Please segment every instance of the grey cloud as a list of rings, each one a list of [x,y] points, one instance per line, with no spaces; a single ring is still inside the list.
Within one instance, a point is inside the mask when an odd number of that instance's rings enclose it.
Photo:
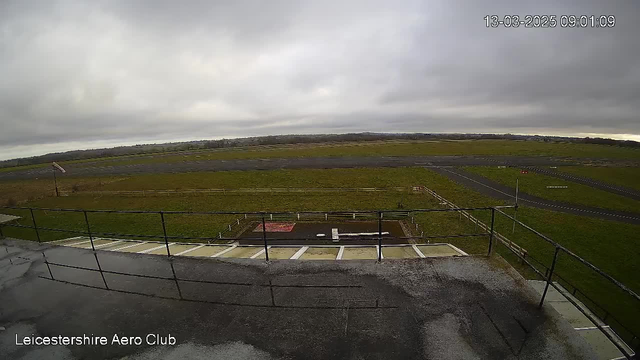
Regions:
[[[92,147],[97,141],[130,142],[263,135],[282,133],[317,133],[357,131],[512,132],[626,134],[640,139],[640,45],[638,41],[640,5],[636,1],[599,2],[427,1],[348,1],[344,2],[290,1],[107,1],[87,2],[62,0],[47,2],[7,1],[0,3],[0,115],[0,159],[20,153],[30,156],[51,148]],[[615,29],[486,29],[483,17],[490,14],[595,14],[613,14],[618,18]]]

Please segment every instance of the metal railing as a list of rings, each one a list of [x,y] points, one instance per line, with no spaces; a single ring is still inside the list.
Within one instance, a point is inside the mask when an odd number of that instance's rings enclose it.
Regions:
[[[260,221],[262,225],[262,237],[265,259],[269,262],[269,241],[278,240],[311,240],[307,238],[293,238],[281,239],[267,236],[266,222],[283,218],[300,219],[301,215],[327,220],[336,219],[365,219],[377,222],[377,260],[382,262],[382,248],[384,240],[393,238],[389,236],[383,236],[382,226],[385,219],[419,214],[423,213],[456,212],[467,218],[483,231],[479,233],[440,235],[407,236],[402,238],[408,240],[442,238],[469,237],[488,237],[487,255],[491,255],[496,239],[546,282],[539,306],[543,305],[549,286],[562,291],[553,281],[554,276],[561,279],[573,288],[573,295],[582,291],[555,273],[556,263],[561,252],[566,254],[606,279],[636,301],[640,301],[639,295],[600,269],[541,233],[504,212],[504,208],[514,208],[514,206],[472,207],[465,208],[454,206],[448,208],[397,210],[373,210],[274,212],[208,211],[156,211],[134,210],[97,210],[46,208],[14,207],[5,206],[0,208],[15,210],[28,211],[31,225],[17,224],[5,224],[3,226],[30,229],[34,230],[38,242],[42,242],[40,230],[72,233],[89,237],[91,249],[95,251],[94,238],[98,236],[115,236],[141,238],[159,238],[163,240],[169,258],[172,257],[169,240],[217,240],[221,237],[193,237],[169,235],[166,224],[166,216],[175,215],[233,215]],[[162,230],[161,235],[110,233],[97,232],[92,229],[88,214],[94,213],[117,214],[157,214],[159,226]],[[555,250],[551,264],[548,268],[538,260],[522,251],[521,247],[512,246],[513,242],[502,239],[495,229],[496,212],[528,230],[553,246]],[[82,213],[86,228],[82,231],[38,226],[34,211],[41,211]],[[598,329],[628,358],[634,356],[602,326],[605,320],[614,320],[631,335],[623,339],[637,352],[640,342],[637,335],[607,312],[603,319],[596,319],[593,314],[584,310],[574,299],[566,298],[595,324]],[[491,224],[487,226],[469,214],[470,211],[491,211]],[[532,262],[543,265],[545,269],[544,275]],[[604,309],[594,301],[587,297],[594,304]],[[2,234],[0,226],[0,238]]]
[[[269,262],[269,242],[277,240],[309,240],[313,238],[280,238],[267,235],[266,222],[288,218],[292,220],[300,220],[302,216],[326,221],[335,220],[364,220],[377,221],[377,260],[382,261],[382,248],[384,240],[395,239],[403,239],[409,241],[443,238],[471,238],[488,236],[489,240],[488,244],[489,254],[494,237],[492,229],[477,233],[437,235],[425,235],[423,231],[420,236],[385,236],[382,230],[383,220],[388,219],[395,219],[423,213],[474,211],[488,211],[495,212],[495,208],[491,207],[447,208],[441,208],[389,210],[359,210],[337,211],[307,211],[263,212],[219,211],[158,211],[136,210],[96,210],[53,208],[38,208],[11,206],[0,207],[6,209],[28,211],[31,225],[17,224],[4,224],[4,226],[34,230],[37,242],[42,242],[40,231],[62,232],[88,237],[91,243],[91,249],[95,251],[94,238],[103,236],[112,237],[122,237],[140,239],[163,239],[167,252],[167,256],[172,257],[169,240],[199,240],[203,241],[234,240],[234,238],[224,238],[219,231],[218,236],[204,237],[169,235],[166,224],[166,217],[172,215],[232,215],[249,220],[254,220],[262,223],[262,239],[265,250],[265,259]],[[92,229],[88,214],[94,213],[115,214],[146,214],[158,216],[158,228],[163,231],[157,235],[107,232],[98,232]],[[38,226],[34,211],[82,213],[86,230],[63,229],[50,227]],[[236,223],[241,223],[236,217]],[[362,238],[352,237],[357,240]]]
[[[552,245],[554,249],[554,253],[550,267],[545,266],[542,262],[536,259],[530,255],[526,257],[509,246],[504,246],[510,251],[546,282],[538,307],[542,308],[550,285],[559,292],[564,294],[566,290],[552,281],[554,276],[572,287],[571,294],[575,296],[578,291],[594,305],[605,311],[605,315],[602,319],[592,311],[587,311],[574,299],[570,296],[564,296],[572,304],[584,315],[617,347],[626,358],[633,359],[640,348],[640,337],[612,315],[603,307],[595,302],[582,291],[555,272],[557,262],[560,253],[564,253],[585,266],[588,269],[596,273],[622,291],[630,298],[638,302],[638,306],[640,306],[640,296],[635,292],[614,278],[570,250],[512,216],[497,208],[497,212],[535,235],[539,238]],[[618,339],[604,328],[607,320],[614,320],[618,329],[626,332]],[[544,275],[531,261],[533,261],[540,265],[545,269]],[[619,342],[621,338],[634,352],[630,352],[624,345]]]

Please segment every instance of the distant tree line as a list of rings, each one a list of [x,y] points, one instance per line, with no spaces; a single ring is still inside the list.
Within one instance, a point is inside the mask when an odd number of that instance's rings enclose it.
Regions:
[[[520,140],[547,142],[562,142],[581,143],[640,148],[640,142],[624,140],[617,140],[602,138],[585,138],[504,134],[454,134],[408,133],[396,133],[392,134],[380,133],[349,133],[347,134],[292,135],[281,135],[230,139],[210,140],[156,144],[141,144],[130,146],[123,146],[111,148],[84,150],[78,150],[10,160],[0,161],[0,168],[7,167],[48,163],[54,161],[62,162],[66,161],[103,158],[116,156],[154,154],[156,153],[229,148],[251,146],[338,142],[360,142],[390,140],[475,140],[487,139]]]

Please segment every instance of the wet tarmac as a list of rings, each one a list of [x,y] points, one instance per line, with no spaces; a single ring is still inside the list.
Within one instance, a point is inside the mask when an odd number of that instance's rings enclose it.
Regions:
[[[372,261],[272,261],[229,259],[205,259],[96,251],[7,239],[0,243],[0,327],[0,359],[95,359],[127,357],[131,359],[327,359],[475,359],[594,359],[594,355],[586,343],[552,307],[537,309],[538,296],[514,270],[497,258],[469,257]],[[18,345],[17,340],[31,337],[84,336],[108,338],[107,345],[86,344],[61,346]],[[132,338],[132,346],[113,342],[114,336]]]

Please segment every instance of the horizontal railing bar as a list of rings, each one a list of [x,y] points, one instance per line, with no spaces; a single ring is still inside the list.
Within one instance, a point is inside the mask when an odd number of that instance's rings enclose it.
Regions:
[[[511,216],[498,209],[495,210],[537,235],[543,239],[579,261],[585,265],[598,273],[632,296],[637,300],[640,301],[640,296],[620,282],[603,271],[597,267],[571,251],[534,229]]]
[[[299,285],[296,284],[292,285],[272,284],[250,283],[240,283],[216,281],[178,278],[149,275],[128,273],[115,271],[97,269],[73,265],[56,263],[47,261],[45,264],[61,267],[97,272],[119,275],[145,278],[174,281],[175,280],[187,282],[202,283],[221,285],[248,286],[284,288],[363,288],[362,285]]]
[[[211,211],[207,212],[195,211],[170,211],[132,210],[116,210],[98,209],[94,210],[76,209],[54,208],[36,208],[9,206],[2,206],[1,209],[30,210],[66,212],[108,213],[139,214],[157,214],[161,212],[165,214],[182,214],[205,215],[261,215],[259,216],[276,215],[319,214],[340,214],[344,215],[355,214],[376,214],[380,212],[388,214],[397,213],[408,213],[413,212],[417,213],[424,212],[452,212],[482,210],[491,210],[491,207],[452,208],[417,209],[399,210],[395,209],[379,210],[352,210],[330,211],[289,211],[285,212],[279,211],[261,211],[257,212],[237,211]]]

